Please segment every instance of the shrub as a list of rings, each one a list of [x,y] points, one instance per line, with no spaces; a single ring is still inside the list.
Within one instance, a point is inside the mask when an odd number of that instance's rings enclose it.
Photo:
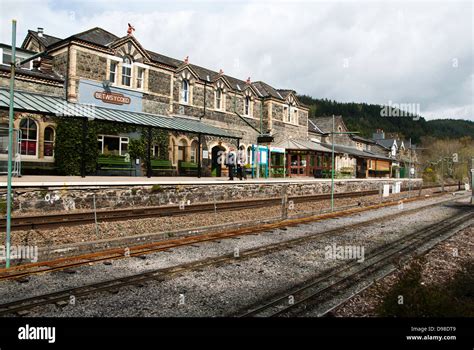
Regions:
[[[460,271],[450,280],[445,282],[441,285],[421,285],[422,271],[422,260],[415,260],[402,274],[398,282],[389,291],[382,302],[377,309],[377,315],[382,316],[409,317],[470,317],[474,316],[474,263],[470,262],[464,265]],[[398,303],[399,296],[403,296],[403,304]]]

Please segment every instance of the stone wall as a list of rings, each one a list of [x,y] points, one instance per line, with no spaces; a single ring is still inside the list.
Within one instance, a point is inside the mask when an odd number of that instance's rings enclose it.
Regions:
[[[67,76],[67,67],[68,53],[67,51],[60,54],[53,56],[53,71],[63,77]]]
[[[157,93],[165,95],[170,95],[171,79],[171,75],[161,72],[150,69],[148,75],[148,87],[151,92]]]
[[[148,113],[164,115],[168,115],[170,111],[170,99],[165,97],[147,94],[143,94],[142,104],[143,112]]]
[[[66,188],[58,189],[33,189],[29,190],[21,189],[15,189],[14,200],[14,209],[30,213],[41,211],[55,211],[83,209],[91,209],[93,204],[93,196],[95,195],[97,208],[119,208],[168,205],[177,205],[183,201],[187,204],[208,203],[223,201],[281,197],[282,190],[286,185],[288,196],[298,196],[330,193],[331,185],[330,181],[316,181],[312,182],[276,183],[259,184],[251,183],[239,183],[216,185],[200,185],[196,184],[184,185],[127,186],[126,188],[108,187],[70,189]],[[402,189],[407,188],[409,181],[401,179],[385,180],[335,180],[335,193],[356,191],[379,190],[382,184],[393,184],[397,181],[402,182]],[[422,184],[422,180],[417,179],[412,181],[412,188],[416,189]]]
[[[82,78],[95,80],[100,81],[107,79],[107,58],[88,52],[83,51],[78,49],[76,55],[76,70],[75,74]]]

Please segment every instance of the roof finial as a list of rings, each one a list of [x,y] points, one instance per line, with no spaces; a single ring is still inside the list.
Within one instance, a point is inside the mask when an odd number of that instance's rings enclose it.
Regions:
[[[133,34],[133,31],[135,31],[135,29],[129,22],[128,24],[127,35],[130,36],[134,35]]]
[[[246,81],[247,84],[250,84],[251,82],[251,80],[249,76]]]
[[[220,68],[219,75],[223,75],[224,73],[225,72],[221,69]]]
[[[189,64],[189,56],[186,56],[184,60],[185,65],[186,64]]]

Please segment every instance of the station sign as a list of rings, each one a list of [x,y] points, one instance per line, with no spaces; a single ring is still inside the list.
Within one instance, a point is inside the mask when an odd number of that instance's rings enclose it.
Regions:
[[[285,148],[279,147],[275,147],[271,146],[270,148],[270,152],[275,153],[285,153]]]
[[[129,104],[132,102],[131,101],[130,97],[124,96],[123,94],[111,92],[103,91],[97,91],[94,93],[94,97],[99,100],[100,100],[105,103],[115,104],[118,105]]]
[[[106,85],[100,82],[84,79],[79,79],[78,103],[119,110],[134,112],[143,112],[143,93],[141,92],[114,86]]]

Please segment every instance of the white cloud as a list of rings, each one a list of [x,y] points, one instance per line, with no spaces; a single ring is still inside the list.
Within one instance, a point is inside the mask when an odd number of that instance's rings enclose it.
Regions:
[[[437,2],[360,2],[348,1],[334,4],[329,2],[239,1],[216,2],[212,1],[187,2],[123,1],[47,2],[3,0],[0,5],[1,26],[0,42],[10,42],[10,19],[14,17],[18,20],[19,45],[27,30],[42,26],[48,34],[64,37],[99,25],[117,35],[125,35],[128,21],[136,27],[135,37],[148,49],[179,59],[189,55],[191,62],[217,71],[222,68],[225,73],[241,79],[263,80],[278,88],[291,88],[317,98],[374,103],[418,103],[427,117],[453,117],[473,120],[473,6],[471,2],[452,2],[444,4]],[[455,60],[459,66],[452,67]]]

